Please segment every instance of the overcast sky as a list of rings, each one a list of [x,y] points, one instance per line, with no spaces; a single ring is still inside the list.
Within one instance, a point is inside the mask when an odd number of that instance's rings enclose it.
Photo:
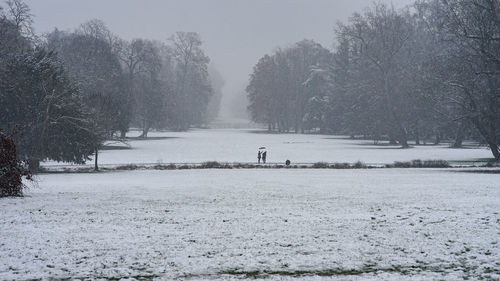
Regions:
[[[245,87],[253,67],[259,58],[279,46],[285,46],[304,39],[313,39],[328,48],[332,47],[334,40],[334,28],[337,21],[344,21],[354,12],[360,10],[374,2],[370,0],[26,0],[35,16],[35,28],[38,33],[49,32],[55,27],[64,30],[73,29],[85,21],[96,18],[104,21],[113,32],[126,39],[143,38],[165,40],[176,31],[195,31],[201,35],[207,54],[226,80],[225,94],[232,94],[241,90]],[[410,0],[382,0],[382,2],[392,3],[399,8],[414,1]]]

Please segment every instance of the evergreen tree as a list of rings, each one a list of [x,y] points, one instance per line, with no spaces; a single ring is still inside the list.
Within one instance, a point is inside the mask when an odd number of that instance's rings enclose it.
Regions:
[[[53,52],[49,52],[40,48],[7,59],[4,71],[0,71],[0,102],[4,109],[4,114],[0,115],[0,122],[1,128],[7,131],[17,130],[19,133],[15,138],[21,160],[29,160],[30,167],[37,170],[39,161],[48,159],[78,163],[84,163],[92,153],[97,141],[89,120],[89,116],[82,108],[83,103],[77,87],[69,80],[61,63]]]

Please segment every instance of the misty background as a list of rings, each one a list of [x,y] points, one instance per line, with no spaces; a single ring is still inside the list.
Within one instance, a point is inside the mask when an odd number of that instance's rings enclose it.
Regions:
[[[313,40],[330,49],[335,42],[334,29],[338,21],[346,21],[352,13],[363,10],[374,2],[370,0],[275,0],[271,1],[261,0],[218,0],[214,1],[192,0],[151,0],[147,1],[125,0],[109,0],[105,1],[95,0],[26,0],[34,17],[34,27],[37,34],[51,32],[56,27],[60,30],[73,30],[84,22],[93,19],[102,19],[114,33],[127,40],[138,38],[165,40],[177,31],[193,31],[200,34],[206,53],[211,59],[211,63],[221,74],[225,81],[220,113],[220,119],[246,118],[247,97],[244,91],[253,67],[263,54],[272,52],[278,46],[285,47],[306,38]],[[396,1],[384,0],[380,3],[391,3],[397,9],[414,2],[410,0],[400,0]]]

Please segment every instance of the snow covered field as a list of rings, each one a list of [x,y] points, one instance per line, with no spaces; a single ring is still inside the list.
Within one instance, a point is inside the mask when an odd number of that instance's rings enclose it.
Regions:
[[[0,280],[53,279],[108,279],[212,280],[266,277],[270,280],[457,280],[462,278],[496,280],[500,279],[500,183],[498,175],[465,173],[447,169],[379,169],[375,170],[207,170],[114,172],[91,174],[56,174],[39,176],[39,187],[32,188],[25,198],[0,199]],[[307,158],[313,159],[328,149],[318,149]],[[165,153],[163,157],[179,157],[180,153]],[[282,144],[286,138],[279,136],[276,142]],[[311,142],[329,142],[319,137]],[[247,145],[254,146],[259,142],[252,140]],[[305,138],[293,136],[296,141]]]
[[[396,146],[375,146],[372,141],[358,140],[354,141],[344,137],[319,135],[281,134],[266,134],[265,131],[251,130],[217,129],[219,130],[195,130],[188,132],[154,132],[150,133],[151,140],[129,140],[130,150],[112,150],[102,151],[99,155],[99,163],[103,164],[160,163],[196,163],[208,161],[233,162],[255,162],[257,158],[257,149],[262,146],[268,147],[268,162],[275,162],[284,163],[286,159],[290,159],[293,163],[336,162],[346,162],[353,163],[357,161],[362,161],[369,164],[385,164],[397,161],[408,161],[416,159],[467,160],[492,157],[490,150],[484,147],[461,149],[451,149],[447,144],[435,146],[419,146],[409,149],[401,149]],[[131,132],[131,136],[138,135],[138,132]]]
[[[318,280],[413,280],[500,279],[500,179],[498,174],[467,173],[451,169],[297,170],[208,170],[138,171],[74,174],[47,174],[38,176],[38,185],[30,189],[25,198],[0,198],[0,280],[67,279],[208,280],[252,278]],[[197,130],[182,133],[168,132],[152,132],[149,140],[129,140],[130,149],[101,151],[100,164],[159,163],[194,163],[214,160],[222,162],[255,162],[257,148],[266,145],[270,162],[343,162],[388,163],[418,159],[467,160],[490,157],[490,151],[484,148],[450,149],[446,145],[417,147],[405,150],[387,146],[375,146],[369,141],[354,141],[341,137],[290,134],[276,135],[264,134],[261,130]]]

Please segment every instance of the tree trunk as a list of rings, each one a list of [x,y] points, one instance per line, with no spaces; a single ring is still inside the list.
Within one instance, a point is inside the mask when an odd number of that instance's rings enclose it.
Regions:
[[[150,122],[146,120],[145,119],[143,123],[143,127],[142,134],[138,137],[141,138],[147,138],[150,128]]]
[[[121,130],[120,133],[120,137],[121,139],[125,139],[126,137],[126,131],[125,130]]]
[[[489,146],[496,161],[500,161],[500,151],[497,143],[495,140],[495,138],[488,137],[486,140],[486,141]]]
[[[421,144],[419,128],[419,120],[415,120],[415,125],[414,123],[415,129],[415,145],[419,145]]]
[[[490,148],[494,156],[496,161],[500,161],[500,151],[498,145],[495,143],[490,143],[489,141]]]
[[[29,170],[32,174],[36,174],[40,169],[40,160],[37,158],[30,158],[28,161],[28,166]]]
[[[392,133],[390,133],[389,136],[389,144],[392,145],[397,145],[397,143],[396,139]]]
[[[95,157],[94,166],[94,170],[97,171],[99,170],[98,165],[98,149],[96,146],[95,151]]]
[[[439,131],[437,131],[436,134],[435,142],[434,143],[435,145],[439,145],[441,142],[441,135]]]
[[[451,146],[454,148],[462,148],[462,144],[464,137],[464,127],[465,127],[463,122],[460,122],[460,123],[457,129],[455,136],[455,140],[453,145]]]
[[[142,133],[140,137],[145,138],[147,138],[149,131],[150,127],[149,129],[149,126],[145,126],[147,127],[144,127]]]
[[[480,121],[478,117],[474,117],[472,121],[475,126],[478,130],[489,146],[496,161],[500,161],[500,152],[494,131],[490,132],[485,128],[484,124]]]
[[[401,126],[400,131],[399,143],[401,146],[401,148],[409,148],[408,141],[408,136],[406,128],[402,127]]]

